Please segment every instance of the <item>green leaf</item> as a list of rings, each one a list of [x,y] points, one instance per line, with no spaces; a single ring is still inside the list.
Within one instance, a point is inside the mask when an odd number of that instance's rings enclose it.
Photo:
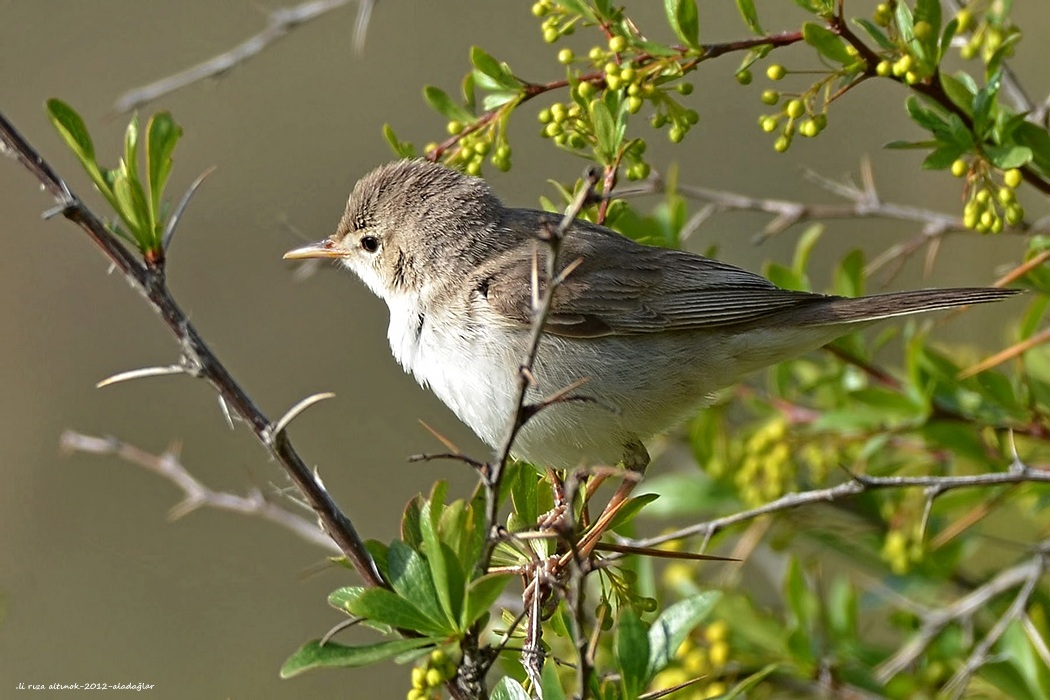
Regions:
[[[1004,170],[1014,168],[1018,168],[1031,162],[1034,156],[1032,150],[1025,146],[1014,145],[1000,146],[990,146],[983,146],[983,150],[990,162],[998,168]]]
[[[154,220],[159,222],[163,204],[163,193],[173,166],[172,153],[182,134],[182,130],[167,111],[152,115],[147,125],[145,146],[146,158],[147,185],[149,192],[149,205],[151,214]]]
[[[1037,125],[1026,121],[1019,126],[1014,134],[1014,140],[1019,144],[1029,147],[1033,154],[1033,162],[1039,169],[1045,177],[1050,177],[1050,133]]]
[[[388,558],[389,578],[394,590],[402,597],[409,600],[436,624],[446,627],[453,622],[445,614],[436,589],[428,561],[416,551],[398,540],[391,543]]]
[[[669,24],[679,39],[690,48],[699,48],[699,23],[696,0],[664,0],[665,10]]]
[[[520,99],[521,95],[520,91],[515,88],[510,90],[499,90],[491,91],[485,94],[482,100],[483,109],[488,110],[493,110],[511,102]]]
[[[754,0],[736,0],[737,7],[745,23],[752,32],[759,35],[764,33],[758,18]]]
[[[860,18],[856,18],[852,20],[864,29],[882,50],[895,50],[896,46],[887,36],[883,30],[868,19]]]
[[[459,105],[455,103],[447,93],[441,89],[435,86],[428,85],[424,87],[424,97],[426,102],[437,112],[446,118],[451,121],[470,122],[475,117]]]
[[[796,245],[792,265],[794,272],[798,275],[800,279],[805,279],[812,252],[818,242],[824,231],[824,225],[819,223],[815,223],[808,226],[799,237],[798,243]]]
[[[767,677],[779,668],[781,664],[769,664],[760,670],[748,676],[737,683],[725,694],[720,696],[718,700],[735,700],[738,698],[747,698],[750,691],[754,689]]]
[[[600,161],[604,164],[610,163],[615,156],[618,144],[616,138],[616,126],[611,113],[603,100],[592,100],[590,107],[591,117],[597,141],[597,150]]]
[[[383,135],[391,149],[398,158],[415,158],[415,150],[410,143],[399,141],[392,127],[388,124],[384,124],[383,129]]]
[[[852,297],[864,295],[864,258],[863,251],[855,248],[843,258],[836,269],[834,287],[836,294]]]
[[[453,596],[453,588],[456,584],[451,569],[452,563],[438,536],[438,526],[440,515],[444,507],[444,498],[447,491],[447,482],[439,481],[434,487],[430,496],[423,505],[421,513],[421,530],[423,538],[424,550],[431,578],[446,619],[453,624],[460,619],[462,611],[463,577],[460,571],[458,578],[459,591]]]
[[[637,698],[649,680],[649,672],[648,663],[650,655],[649,639],[644,625],[633,609],[627,607],[622,610],[616,627],[615,640],[616,656],[621,676],[621,681],[625,698]]]
[[[942,86],[946,94],[953,103],[967,114],[972,116],[972,106],[975,90],[971,90],[971,86],[959,78],[958,74],[952,75],[941,71],[938,75]]]
[[[542,696],[544,700],[566,700],[566,696],[561,684],[557,671],[557,665],[552,659],[548,658],[545,663],[542,671],[541,682]]]
[[[657,494],[661,497],[645,510],[645,517],[664,518],[695,515],[702,512],[713,510],[727,503],[733,494],[726,485],[712,480],[703,473],[698,471],[694,473],[685,473],[681,472],[659,475],[644,481],[641,487],[645,491]],[[703,425],[717,431],[718,426],[715,422]]]
[[[648,676],[650,677],[664,668],[672,662],[678,648],[691,631],[708,617],[722,597],[721,591],[707,591],[682,600],[664,609],[652,624],[648,632],[649,646]]]
[[[490,695],[491,700],[532,700],[528,694],[518,681],[508,676],[503,676],[494,686]]]
[[[950,132],[947,123],[941,116],[930,109],[924,108],[916,96],[911,96],[906,101],[906,107],[910,117],[923,128],[936,134],[946,134]]]
[[[512,577],[506,574],[487,574],[471,582],[467,590],[467,596],[464,615],[461,625],[464,630],[484,615],[493,605],[505,588]]]
[[[106,179],[104,171],[97,163],[92,139],[81,117],[71,106],[56,98],[47,101],[48,116],[61,137],[77,158],[96,187],[115,211],[119,211],[119,205],[111,185]]]
[[[923,169],[941,170],[946,169],[957,159],[966,152],[966,149],[954,144],[944,145],[933,150],[924,160],[922,164]]]
[[[938,146],[938,141],[911,141],[895,140],[885,144],[883,148],[894,150],[923,150]]]
[[[346,608],[351,614],[398,629],[410,630],[425,634],[446,635],[452,630],[440,620],[434,620],[414,604],[414,599],[410,599],[384,588],[368,588],[345,600]]]
[[[392,640],[364,646],[348,646],[332,642],[322,645],[318,639],[308,642],[293,654],[281,667],[279,675],[283,678],[289,678],[309,670],[320,668],[340,668],[364,666],[395,657],[408,651],[435,645],[442,640],[432,637]]]
[[[68,104],[56,98],[47,100],[47,108],[49,117],[59,134],[82,163],[86,166],[90,164],[97,168],[93,143],[85,124],[79,114]]]
[[[507,90],[516,90],[520,84],[513,76],[507,67],[499,62],[480,47],[472,46],[470,50],[470,60],[475,69],[475,80],[478,85],[489,89],[500,88]]]
[[[608,529],[612,531],[617,531],[628,524],[645,506],[659,498],[659,494],[649,493],[630,498],[624,505],[609,524]]]
[[[113,185],[113,191],[118,204],[117,211],[134,236],[140,247],[144,251],[151,248],[150,233],[145,225],[144,217],[146,213],[141,191],[134,187],[130,180],[121,173],[116,178]]]
[[[859,59],[849,54],[841,37],[819,24],[807,21],[803,26],[803,39],[812,46],[822,55],[831,60],[844,66],[854,64]]]

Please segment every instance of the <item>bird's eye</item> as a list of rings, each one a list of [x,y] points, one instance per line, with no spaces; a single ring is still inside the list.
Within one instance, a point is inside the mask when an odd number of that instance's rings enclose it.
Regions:
[[[379,240],[375,236],[365,236],[361,237],[360,243],[361,247],[368,253],[375,253],[379,247]]]

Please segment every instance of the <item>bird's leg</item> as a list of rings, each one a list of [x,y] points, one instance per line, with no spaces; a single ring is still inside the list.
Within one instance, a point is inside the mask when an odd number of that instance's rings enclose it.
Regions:
[[[585,557],[591,553],[604,533],[608,526],[626,503],[631,493],[639,481],[650,460],[650,456],[641,441],[634,441],[625,445],[625,453],[620,465],[631,474],[623,480],[620,486],[613,495],[603,511],[584,537],[579,542],[575,550],[576,554]],[[564,556],[562,564],[567,564],[571,552]]]

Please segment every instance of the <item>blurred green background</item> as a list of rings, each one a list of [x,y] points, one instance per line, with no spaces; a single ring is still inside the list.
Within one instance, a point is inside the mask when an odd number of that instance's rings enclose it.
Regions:
[[[170,525],[165,516],[180,496],[173,485],[113,458],[58,454],[63,429],[113,435],[157,453],[178,439],[186,466],[211,487],[242,493],[251,484],[269,490],[287,483],[243,427],[229,431],[209,386],[184,377],[152,378],[97,391],[94,383],[118,371],[178,360],[171,336],[77,229],[62,220],[42,222],[39,212],[52,205],[16,163],[0,165],[4,253],[0,258],[0,439],[4,447],[0,471],[0,697],[19,683],[145,682],[156,698],[404,697],[408,672],[395,666],[278,680],[278,666],[301,642],[321,634],[342,617],[324,603],[328,591],[355,579],[342,569],[317,569],[323,554],[266,522],[202,510]],[[355,179],[392,156],[380,133],[384,122],[418,144],[444,137],[444,121],[423,105],[424,83],[457,92],[471,43],[482,45],[524,78],[543,83],[561,74],[525,3],[381,1],[373,14],[362,56],[350,46],[356,8],[352,4],[302,28],[221,79],[193,85],[143,110],[168,109],[185,128],[171,189],[178,193],[209,165],[219,167],[189,207],[170,257],[169,278],[175,294],[214,349],[272,418],[313,391],[335,391],[337,398],[309,411],[291,430],[297,446],[368,538],[392,539],[405,501],[440,477],[452,479],[454,493],[465,494],[474,481],[460,464],[407,464],[406,455],[440,448],[418,422],[422,418],[476,456],[487,453],[444,407],[401,372],[386,350],[384,306],[348,275],[330,269],[299,283],[281,253],[332,230]],[[120,93],[222,52],[264,27],[270,2],[0,1],[0,92],[3,111],[87,201],[100,202],[43,115],[44,99],[59,96],[82,112],[105,162],[114,163],[126,119],[110,111]],[[658,170],[677,160],[682,181],[764,197],[834,201],[798,176],[804,165],[832,178],[857,172],[860,155],[870,154],[883,199],[958,212],[961,185],[944,173],[920,172],[921,154],[881,151],[890,139],[922,137],[904,116],[903,92],[881,85],[864,86],[835,105],[827,131],[779,156],[756,125],[764,77],[745,89],[733,79],[737,55],[704,65],[690,101],[703,120],[679,148],[638,122],[637,133],[651,135],[650,160]],[[583,164],[536,137],[542,99],[525,106],[512,129],[514,170],[490,178],[507,203],[531,206],[554,191],[546,179],[573,180]],[[990,283],[995,264],[1017,259],[1021,243],[1006,237],[959,236],[946,240],[931,276],[923,280],[921,257],[909,262],[892,287]],[[764,259],[789,260],[797,228],[756,248],[751,238],[768,220],[763,215],[731,214],[717,217],[688,242],[695,251],[717,245],[722,258],[757,270]],[[875,253],[918,230],[896,221],[830,222],[813,273],[819,286],[838,257],[857,245]],[[1046,50],[1037,46],[1050,32],[1050,6],[1019,2],[1015,18],[1028,34],[1013,65],[1036,99],[1047,93]],[[995,310],[981,310],[937,332],[947,339],[996,345],[1004,338]],[[702,41],[724,41],[747,36],[732,3],[701,3]],[[789,3],[759,3],[767,30],[796,28],[801,16]],[[637,3],[630,11],[644,32],[662,38],[667,31],[659,3]],[[569,44],[584,53],[597,37],[581,30]],[[1045,215],[1045,203],[1021,191],[1031,216]],[[365,642],[370,634],[358,629],[343,638]],[[777,59],[792,66],[790,50]]]

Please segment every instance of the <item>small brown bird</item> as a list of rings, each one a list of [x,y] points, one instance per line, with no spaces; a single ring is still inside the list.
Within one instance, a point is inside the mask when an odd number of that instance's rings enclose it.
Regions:
[[[930,289],[851,298],[784,290],[762,277],[729,264],[686,252],[642,245],[601,226],[577,221],[566,231],[558,266],[580,261],[555,294],[535,364],[530,400],[537,400],[585,378],[581,392],[595,401],[557,404],[535,415],[521,431],[512,453],[541,467],[572,468],[583,463],[618,465],[643,471],[650,458],[642,442],[674,425],[704,405],[712,393],[757,370],[824,345],[838,337],[891,317],[1005,299],[1016,291],[993,288]],[[356,184],[336,232],[325,240],[286,253],[285,258],[335,258],[357,275],[390,307],[389,341],[394,357],[492,447],[500,443],[513,410],[518,369],[527,348],[533,314],[534,255],[543,272],[548,248],[537,239],[544,225],[557,225],[561,217],[537,210],[506,208],[484,181],[429,162],[414,160],[384,164]]]

